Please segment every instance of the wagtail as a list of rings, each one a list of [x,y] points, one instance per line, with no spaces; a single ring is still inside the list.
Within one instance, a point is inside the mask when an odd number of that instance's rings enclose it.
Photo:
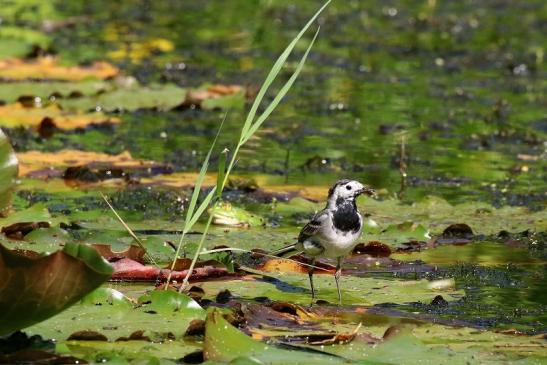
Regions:
[[[371,195],[375,194],[374,190],[354,180],[343,179],[336,182],[329,190],[327,204],[325,208],[317,213],[303,228],[298,237],[298,242],[273,252],[277,256],[286,256],[302,252],[311,257],[311,265],[313,266],[317,257],[336,258],[337,262],[335,276],[338,293],[339,304],[342,304],[342,300],[339,282],[340,278],[343,259],[350,254],[358,242],[363,226],[362,216],[359,212],[355,201],[358,196],[364,193]],[[314,268],[310,267],[308,272],[312,295],[312,304],[315,298],[315,291],[313,283],[313,276]]]

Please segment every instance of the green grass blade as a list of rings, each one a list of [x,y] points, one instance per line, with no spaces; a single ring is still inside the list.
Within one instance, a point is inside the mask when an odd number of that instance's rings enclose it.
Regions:
[[[209,164],[210,157],[218,139],[224,123],[226,119],[226,115],[225,115],[218,130],[214,140],[203,163],[195,185],[187,212],[184,227],[177,246],[174,257],[166,283],[165,288],[167,290],[176,261],[180,254],[184,238],[187,232],[189,232],[192,227],[208,205],[212,197],[210,193],[198,208],[194,215],[194,211]]]
[[[303,68],[304,65],[310,51],[316,39],[319,32],[319,28],[318,28],[306,51],[299,62],[297,67],[295,71],[288,80],[283,86],[275,97],[265,110],[247,132],[243,140],[245,143],[252,136],[269,116],[281,101],[290,89],[294,83]]]
[[[313,23],[319,15],[329,4],[332,0],[328,0],[312,17],[308,22],[301,30],[298,34],[290,43],[278,58],[272,67],[260,89],[249,112],[242,129],[241,138],[241,142],[245,136],[248,135],[248,131],[255,117],[258,107],[262,101],[266,92],[279,73],[293,49],[303,35]]]
[[[224,180],[225,172],[227,157],[229,150],[226,148],[220,153],[218,167],[217,181],[216,190],[217,198],[220,199],[221,197],[222,191],[224,187]]]
[[[197,221],[204,212],[215,195],[216,190],[212,189],[208,194],[200,205],[196,211],[196,214],[193,216],[188,224],[188,228],[184,227],[187,233]]]

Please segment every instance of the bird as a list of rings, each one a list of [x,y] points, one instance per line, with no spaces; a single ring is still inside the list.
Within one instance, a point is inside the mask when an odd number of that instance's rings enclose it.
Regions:
[[[313,282],[314,265],[317,257],[336,258],[336,271],[334,276],[338,293],[339,306],[343,303],[340,287],[341,268],[344,258],[350,254],[357,244],[363,228],[363,219],[356,205],[356,198],[362,194],[375,195],[375,190],[355,180],[340,179],[329,189],[326,207],[315,214],[307,224],[300,231],[297,242],[273,252],[272,254],[279,257],[284,257],[299,253],[303,253],[311,257],[311,265],[308,272],[312,298],[312,305],[315,299],[315,290]]]

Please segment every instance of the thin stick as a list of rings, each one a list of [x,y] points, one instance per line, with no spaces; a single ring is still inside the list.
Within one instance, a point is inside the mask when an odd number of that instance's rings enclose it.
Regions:
[[[101,191],[100,194],[102,198],[106,203],[118,220],[122,225],[137,244],[144,250],[146,255],[151,262],[152,262],[154,266],[159,267],[154,258],[150,255],[142,242],[125,222],[117,212],[108,200],[108,199]]]

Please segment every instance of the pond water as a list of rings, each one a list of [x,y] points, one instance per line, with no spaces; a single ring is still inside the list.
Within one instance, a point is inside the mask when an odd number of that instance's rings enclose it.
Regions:
[[[547,8],[544,1],[334,1],[319,19],[320,33],[301,74],[281,104],[241,152],[233,182],[222,197],[242,210],[237,218],[260,216],[265,223],[248,228],[214,227],[204,242],[207,249],[222,245],[243,249],[275,249],[294,241],[302,225],[322,206],[328,186],[340,178],[355,178],[376,188],[378,197],[359,200],[358,205],[368,220],[362,242],[377,241],[387,244],[387,257],[358,256],[346,264],[343,288],[347,306],[333,310],[337,297],[330,275],[316,275],[323,303],[315,319],[324,329],[351,332],[360,321],[377,337],[396,324],[420,324],[413,334],[429,345],[454,340],[452,351],[464,342],[479,344],[483,352],[497,356],[488,346],[504,347],[500,356],[506,361],[526,359],[529,347],[534,360],[545,360],[543,336],[547,330],[545,170],[547,126],[545,61]],[[226,119],[205,185],[212,187],[220,150],[234,147],[252,98],[275,60],[321,2],[311,0],[91,1],[38,1],[13,1],[0,9],[0,23],[13,28],[0,29],[0,59],[32,53],[54,55],[61,67],[106,61],[119,68],[122,76],[100,81],[74,80],[60,82],[54,77],[30,77],[32,84],[0,76],[0,122],[22,164],[13,204],[15,213],[0,219],[0,228],[14,223],[48,221],[52,227],[41,227],[14,238],[0,235],[2,246],[51,253],[69,242],[110,245],[113,251],[124,251],[133,241],[98,194],[107,193],[115,208],[142,240],[145,247],[163,268],[173,258],[192,184],[225,114]],[[138,330],[142,319],[155,323],[146,307],[132,305],[155,286],[151,283],[130,284],[111,282],[102,286],[121,291],[128,297],[110,307],[88,301],[30,329],[28,333],[66,337],[77,328],[78,313],[90,313],[79,325],[109,334],[109,356],[123,347],[136,359],[142,352],[112,340]],[[266,306],[270,299],[304,305],[309,299],[307,275],[293,267],[285,272],[243,274],[241,279],[198,282],[204,293],[203,306],[228,307],[218,299],[225,289],[240,306]],[[95,111],[112,123],[40,130],[14,125],[11,104],[42,96],[44,105],[23,108],[22,115],[53,106],[58,115]],[[171,341],[168,330],[172,319],[178,326],[173,336],[181,338],[192,317],[176,318],[177,310],[161,312],[162,320],[149,344],[154,356],[175,359],[204,346],[201,340]],[[247,96],[210,108],[179,105],[178,95],[188,89],[201,90],[210,84],[241,85]],[[98,171],[93,161],[126,152],[142,163]],[[438,243],[444,229],[454,223],[468,223],[473,232],[461,242]],[[57,350],[99,360],[99,345],[81,341],[69,349],[62,341]],[[279,78],[288,80],[312,36],[309,31]],[[194,254],[204,226],[200,221],[187,236],[183,255]],[[342,345],[328,347],[328,352],[362,360],[362,343],[352,352]],[[438,300],[426,281],[453,279]],[[245,328],[260,339],[283,332],[278,328],[258,328]],[[248,253],[234,256],[237,263],[262,268]],[[85,168],[71,171],[80,183],[66,179],[70,167],[81,163]],[[63,163],[49,153],[69,150]],[[111,302],[106,290],[97,295],[103,305]],[[280,86],[279,81],[265,97],[270,102]],[[110,326],[108,316],[124,322],[124,326]],[[531,336],[506,337],[508,332]],[[475,356],[466,346],[464,356]],[[96,152],[85,157],[77,151]],[[161,84],[157,95],[149,91]]]
[[[525,205],[539,210],[544,202],[544,143],[546,134],[544,49],[545,43],[540,20],[545,5],[540,0],[523,2],[406,2],[362,1],[334,2],[321,19],[321,33],[299,80],[257,136],[244,150],[237,170],[283,176],[289,184],[329,184],[338,177],[355,177],[391,194],[400,191],[401,142],[404,137],[405,152],[402,158],[408,169],[406,198],[411,201],[433,193],[454,202],[481,200],[497,205]],[[198,3],[174,1],[126,1],[122,3],[96,0],[83,2],[52,2],[57,18],[74,20],[72,26],[54,30],[52,48],[66,62],[87,62],[106,58],[143,83],[172,82],[184,87],[218,83],[259,87],[274,59],[317,6],[317,1],[202,1]],[[16,148],[49,150],[73,147],[116,153],[129,149],[133,156],[172,163],[178,171],[197,169],[220,123],[223,113],[192,111],[162,113],[139,111],[121,115],[124,124],[114,130],[94,129],[74,134],[57,135],[47,142],[22,140]],[[219,145],[233,147],[245,114],[243,110],[231,110]],[[168,44],[165,52],[149,50],[163,41]]]

